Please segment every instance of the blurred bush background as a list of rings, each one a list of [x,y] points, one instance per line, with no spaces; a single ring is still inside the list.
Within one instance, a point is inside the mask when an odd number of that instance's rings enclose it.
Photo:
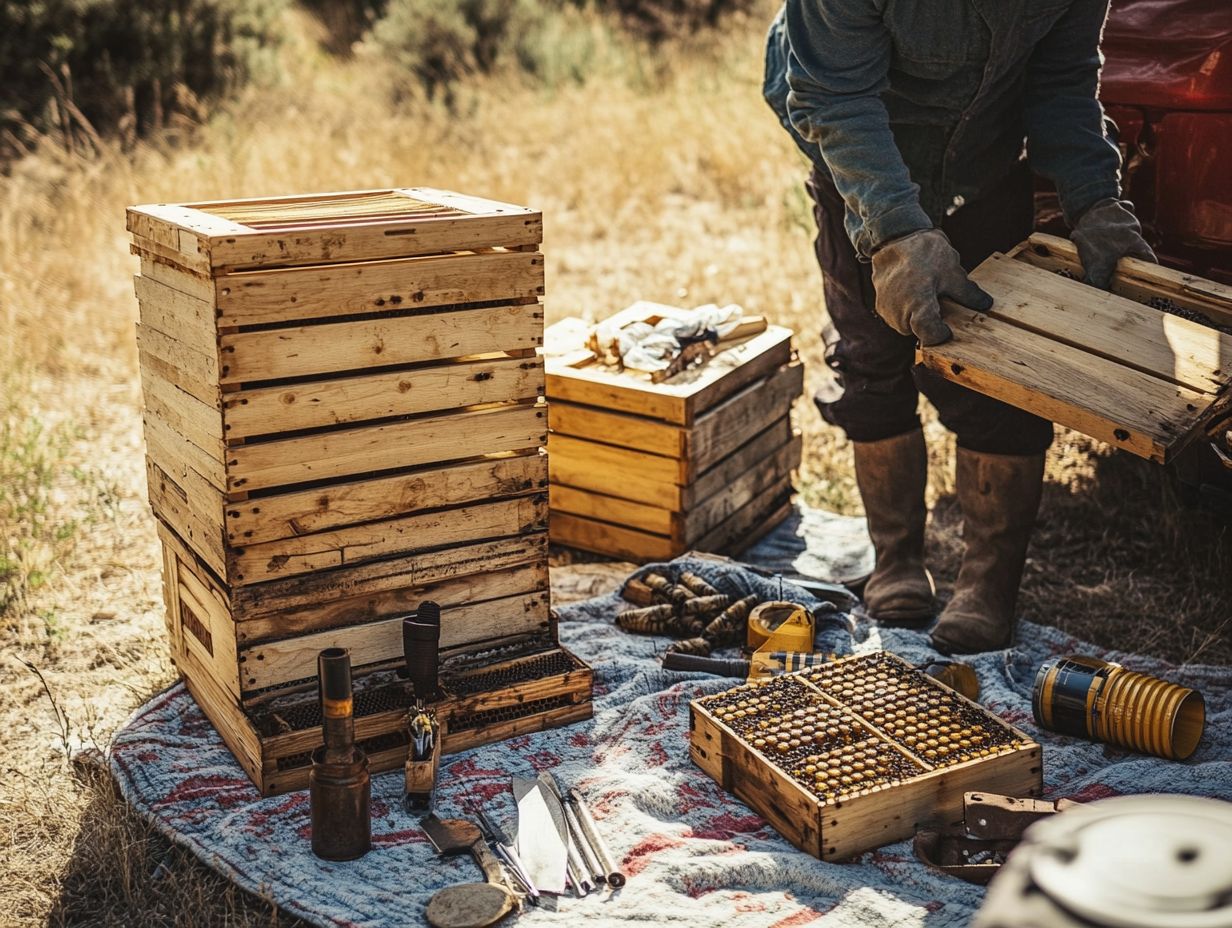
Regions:
[[[127,144],[163,128],[200,123],[214,106],[251,81],[276,81],[288,7],[297,6],[320,22],[320,46],[340,58],[363,52],[379,54],[402,71],[401,87],[411,80],[431,97],[441,94],[452,102],[451,86],[470,75],[513,69],[551,84],[578,78],[597,52],[596,36],[618,28],[632,39],[657,44],[719,26],[727,13],[757,7],[755,0],[335,0],[130,0],[0,0],[0,161],[28,154],[49,136],[70,151],[97,150],[104,137],[115,136]]]

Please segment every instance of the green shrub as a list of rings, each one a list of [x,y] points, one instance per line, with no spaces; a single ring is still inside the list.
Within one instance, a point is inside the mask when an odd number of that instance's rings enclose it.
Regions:
[[[638,37],[655,43],[675,38],[686,38],[695,34],[700,30],[717,26],[723,17],[732,13],[750,13],[765,10],[764,0],[597,0],[597,8],[618,14],[628,30]]]
[[[451,86],[472,74],[489,73],[504,65],[526,65],[524,60],[529,39],[545,24],[544,8],[534,0],[390,0],[386,14],[374,27],[372,38],[377,50],[395,67],[421,84],[432,98],[442,91],[448,96]]]
[[[288,0],[36,0],[0,0],[0,155],[20,153],[42,135],[53,134],[71,150],[98,142],[98,135],[117,131],[129,139],[163,126],[176,114],[199,118],[204,103],[233,89],[269,58],[270,49],[278,43],[277,21]]]

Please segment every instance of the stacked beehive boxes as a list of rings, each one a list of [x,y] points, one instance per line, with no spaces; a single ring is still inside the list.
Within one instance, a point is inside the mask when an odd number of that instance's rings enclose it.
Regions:
[[[721,343],[715,356],[657,384],[641,373],[604,366],[585,344],[591,327],[571,318],[549,328],[545,347],[550,421],[551,533],[553,542],[636,561],[669,559],[691,549],[722,552],[739,550],[781,521],[790,509],[791,474],[801,460],[801,437],[792,425],[791,407],[803,388],[803,365],[793,357],[791,330],[771,325],[753,336]],[[652,303],[638,303],[614,317],[616,325],[636,321],[655,322],[680,310]]]
[[[313,693],[316,655],[324,647],[348,647],[359,677],[358,724],[379,769],[402,763],[402,689],[388,670],[402,659],[401,617],[427,598],[442,603],[442,659],[457,658],[469,676],[450,733],[456,746],[589,715],[589,672],[571,656],[555,652],[547,580],[546,416],[543,391],[541,215],[523,208],[425,188],[132,208],[127,219],[142,272],[136,279],[150,498],[163,544],[168,623],[174,658],[188,686],[250,775],[268,794],[303,785],[309,752],[321,738]],[[480,650],[503,662],[533,655],[540,671],[491,677],[496,689],[520,681],[529,687],[536,712],[506,713],[529,694],[492,695],[475,675],[486,662],[465,657]]]

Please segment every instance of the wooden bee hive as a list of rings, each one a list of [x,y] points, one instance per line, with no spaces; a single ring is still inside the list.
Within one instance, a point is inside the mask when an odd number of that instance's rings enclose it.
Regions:
[[[170,639],[175,659],[192,692],[254,779],[267,793],[302,783],[307,751],[320,728],[268,730],[262,708],[313,693],[316,654],[325,647],[349,647],[358,678],[388,668],[402,659],[401,617],[427,598],[443,606],[441,643],[444,657],[520,641],[522,657],[555,650],[547,577],[547,475],[543,364],[536,353],[543,339],[541,216],[530,209],[419,188],[131,208],[127,220],[142,270],[136,281],[150,502],[160,524]],[[527,714],[541,727],[590,709],[573,685],[577,668],[552,677],[566,701]],[[363,737],[397,741],[400,722],[385,704],[404,695],[400,686],[369,703],[386,707],[359,721]],[[279,718],[301,718],[284,705]]]
[[[553,542],[635,561],[666,560],[692,549],[720,552],[738,551],[781,521],[790,510],[791,473],[800,464],[802,441],[791,421],[791,406],[803,389],[803,365],[793,356],[791,330],[771,325],[753,336],[722,343],[717,355],[658,384],[641,373],[607,368],[584,344],[590,326],[570,318],[548,328],[545,345],[547,394],[549,402],[550,528]],[[655,321],[680,310],[651,303],[638,303],[614,317],[614,322]]]
[[[970,276],[996,299],[992,309],[983,314],[950,304],[945,317],[955,334],[951,342],[919,350],[918,360],[940,376],[1159,463],[1168,463],[1191,442],[1212,438],[1220,455],[1232,464],[1232,451],[1226,435],[1232,416],[1232,287],[1135,259],[1121,261],[1109,294],[1084,284],[1075,246],[1067,240],[1037,234],[1007,255],[993,254]]]
[[[841,860],[913,835],[918,826],[938,827],[961,821],[963,793],[980,789],[1021,797],[1042,795],[1042,766],[1039,746],[1000,719],[888,652],[844,658],[821,667],[742,686],[691,702],[690,753],[696,765],[760,814],[797,847],[823,860]]]

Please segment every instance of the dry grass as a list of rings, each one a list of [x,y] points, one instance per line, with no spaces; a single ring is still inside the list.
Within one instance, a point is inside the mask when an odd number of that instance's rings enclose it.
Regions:
[[[7,751],[0,786],[0,924],[288,925],[263,901],[238,893],[135,820],[92,764],[70,765],[67,755],[106,737],[149,694],[173,678],[164,647],[154,534],[144,502],[130,274],[122,211],[128,203],[389,185],[435,185],[540,206],[545,210],[549,321],[569,314],[600,315],[640,297],[684,304],[733,300],[795,328],[813,380],[821,369],[819,288],[799,158],[759,98],[761,20],[709,45],[649,61],[630,48],[613,49],[588,85],[546,91],[494,79],[461,95],[458,117],[424,102],[389,103],[387,75],[369,63],[328,61],[301,41],[281,88],[252,92],[198,132],[81,164],[46,154],[0,180],[0,368],[27,378],[12,420],[24,428],[36,417],[63,440],[61,449],[13,465],[24,475],[37,465],[36,487],[46,511],[26,581],[0,623],[0,717]],[[1212,520],[1180,509],[1162,471],[1066,434],[1050,459],[1048,493],[1023,596],[1027,613],[1105,645],[1161,653],[1174,660],[1232,661],[1228,533]],[[800,485],[808,502],[859,511],[845,443],[802,402],[807,457]],[[930,541],[943,587],[956,571],[958,536],[948,468],[953,446],[930,419],[935,464],[930,495],[939,502]],[[4,526],[6,536],[27,525],[17,517]],[[40,668],[48,688],[18,658]]]

